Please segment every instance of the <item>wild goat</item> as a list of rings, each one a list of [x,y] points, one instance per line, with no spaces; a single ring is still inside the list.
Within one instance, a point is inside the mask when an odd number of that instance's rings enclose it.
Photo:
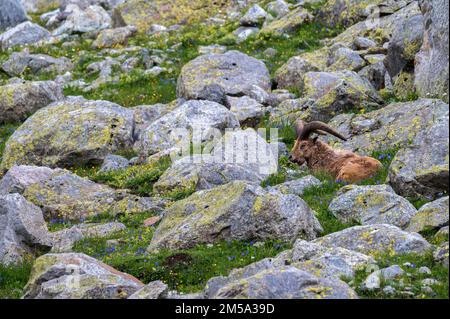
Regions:
[[[301,120],[297,120],[296,127],[297,139],[289,157],[290,161],[302,165],[306,162],[307,166],[314,172],[325,172],[331,175],[337,180],[344,181],[350,183],[356,183],[373,176],[382,168],[382,164],[377,160],[371,157],[361,156],[349,151],[342,151],[334,150],[327,144],[318,140],[318,136],[310,138],[311,134],[325,135],[328,133],[337,137],[342,140],[347,141],[345,137],[323,122],[315,121],[309,123],[305,123]]]

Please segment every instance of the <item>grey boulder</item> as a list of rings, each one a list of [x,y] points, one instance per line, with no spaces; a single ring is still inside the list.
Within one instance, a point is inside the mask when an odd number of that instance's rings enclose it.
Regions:
[[[26,13],[24,9],[19,0],[2,0],[0,4],[0,32],[5,30],[11,27],[13,27],[23,22],[28,20]]]
[[[48,39],[51,35],[49,31],[34,23],[28,21],[20,24],[8,30],[2,34],[0,34],[0,49],[5,50],[14,47],[18,46],[31,45],[45,39]]]
[[[406,228],[410,221],[417,212],[414,206],[404,198],[396,194],[390,186],[385,185],[361,186],[352,185],[343,187],[338,193],[338,196],[332,200],[328,208],[336,218],[345,223],[357,222],[363,225],[380,224],[389,224],[394,225],[400,228]]]
[[[419,209],[417,213],[411,220],[406,230],[413,232],[419,232],[432,229],[438,229],[447,226],[447,232],[448,234],[449,216],[449,197],[447,196],[431,202],[424,205]]]
[[[91,257],[84,254],[74,253],[64,253],[60,254],[47,254],[40,257],[35,261],[30,278],[25,288],[24,299],[125,299],[144,286],[139,280],[130,275],[120,272],[109,266]]]
[[[44,220],[42,212],[38,207],[29,202],[22,196],[18,194],[9,194],[5,195],[0,195],[0,264],[8,265],[13,264],[18,264],[38,254],[50,249],[51,243],[47,226]]]
[[[24,120],[38,110],[54,102],[59,101],[64,99],[63,90],[61,86],[57,83],[52,81],[38,81],[34,82],[22,82],[0,86],[0,123],[13,122],[18,122]]]
[[[298,237],[313,239],[322,229],[313,212],[303,200],[293,195],[284,195],[280,193],[269,193],[259,186],[242,181],[236,181],[208,190],[203,190],[195,193],[189,197],[173,204],[164,212],[164,216],[156,231],[148,249],[150,251],[161,249],[185,249],[200,244],[214,243],[223,240],[247,240],[251,239],[262,240],[270,239],[293,240]]]

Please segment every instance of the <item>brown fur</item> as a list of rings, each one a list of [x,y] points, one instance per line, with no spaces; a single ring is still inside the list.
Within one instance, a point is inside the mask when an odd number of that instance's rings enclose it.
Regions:
[[[340,151],[334,150],[327,144],[316,139],[308,139],[303,140],[297,139],[290,156],[290,160],[301,165],[306,162],[308,167],[315,172],[323,171],[332,175],[335,179],[351,183],[356,183],[373,176],[382,168],[382,164],[374,158],[358,155],[349,151]]]

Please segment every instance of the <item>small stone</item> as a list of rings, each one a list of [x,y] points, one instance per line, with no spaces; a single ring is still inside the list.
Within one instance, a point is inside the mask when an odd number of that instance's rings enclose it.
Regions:
[[[151,226],[155,224],[161,220],[161,217],[159,216],[154,216],[149,218],[145,220],[144,220],[143,224],[146,228],[147,227]]]
[[[422,285],[427,286],[441,285],[440,284],[440,282],[438,280],[431,278],[426,278],[421,281]]]
[[[396,292],[396,289],[391,286],[387,286],[383,288],[383,293],[387,295],[392,295],[396,294],[397,290]]]
[[[428,274],[428,275],[432,274],[431,270],[427,267],[421,267],[418,269],[418,273],[421,274]]]

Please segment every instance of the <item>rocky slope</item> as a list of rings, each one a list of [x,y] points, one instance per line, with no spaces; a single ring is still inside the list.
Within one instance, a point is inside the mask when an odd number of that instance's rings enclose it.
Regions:
[[[5,0],[0,3],[0,298],[93,298],[110,299],[221,298],[448,298],[449,143],[448,132],[448,0],[349,0],[292,0],[154,1],[132,0]],[[296,119],[325,121],[349,139],[343,143],[329,137],[319,137],[331,145],[378,158],[384,167],[379,174],[354,186],[290,163],[287,157],[296,137],[292,124]],[[199,146],[182,147],[180,139],[199,136]],[[278,129],[278,137],[263,135],[261,129]]]

